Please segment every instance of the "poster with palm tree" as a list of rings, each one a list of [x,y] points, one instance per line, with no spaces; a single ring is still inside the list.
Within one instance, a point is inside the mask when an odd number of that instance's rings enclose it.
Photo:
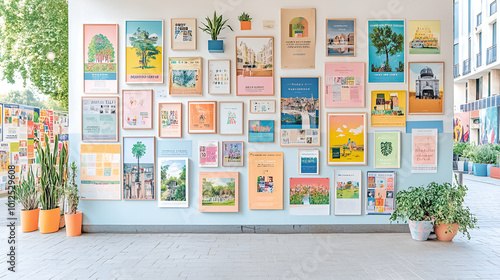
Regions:
[[[158,171],[159,178],[158,182],[158,207],[188,207],[189,193],[189,187],[188,182],[189,174],[188,168],[189,158],[159,158]]]
[[[155,173],[155,137],[123,137],[123,200],[155,200]]]
[[[238,200],[239,178],[239,172],[199,172],[199,212],[238,212]]]

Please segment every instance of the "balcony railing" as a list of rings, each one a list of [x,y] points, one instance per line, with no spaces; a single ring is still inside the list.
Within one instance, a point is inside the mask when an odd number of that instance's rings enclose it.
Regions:
[[[495,1],[491,3],[490,6],[490,16],[497,12],[497,1]]]
[[[486,64],[490,64],[497,61],[497,45],[493,45],[487,49]]]
[[[482,23],[482,13],[478,13],[480,14],[477,14],[477,21],[476,26],[480,26]]]
[[[460,76],[459,65],[460,64],[455,64],[453,68],[454,78],[456,78]]]
[[[469,74],[471,71],[470,62],[470,58],[463,61],[463,75]]]
[[[482,67],[482,53],[480,52],[481,53],[477,53],[476,56],[476,66],[478,69],[481,65]]]

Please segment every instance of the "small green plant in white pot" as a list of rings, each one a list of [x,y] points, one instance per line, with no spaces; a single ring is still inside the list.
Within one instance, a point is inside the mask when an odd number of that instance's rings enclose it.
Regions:
[[[218,40],[218,37],[221,31],[225,29],[226,27],[233,31],[232,27],[227,24],[228,19],[223,19],[222,15],[217,16],[216,11],[214,11],[213,19],[210,19],[207,15],[206,19],[205,17],[206,23],[204,23],[202,21],[203,27],[199,27],[202,31],[210,35],[212,39],[208,41],[208,49],[210,53],[223,53],[224,51],[223,44],[223,40]]]

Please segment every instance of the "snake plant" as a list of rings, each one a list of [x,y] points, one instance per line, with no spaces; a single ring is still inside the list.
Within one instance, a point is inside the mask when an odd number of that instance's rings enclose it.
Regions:
[[[37,209],[39,204],[39,195],[36,188],[35,181],[35,176],[33,172],[32,168],[30,168],[27,175],[26,179],[23,179],[22,171],[20,177],[21,179],[17,187],[14,195],[17,202],[23,206],[23,210],[27,211]]]
[[[213,19],[211,19],[207,16],[205,19],[207,23],[201,23],[205,26],[199,28],[203,31],[211,35],[211,39],[213,40],[217,40],[217,38],[221,31],[227,27],[232,31],[234,31],[233,30],[231,26],[226,24],[228,20],[229,19],[223,20],[222,15],[218,16],[217,15],[215,10],[214,13]]]

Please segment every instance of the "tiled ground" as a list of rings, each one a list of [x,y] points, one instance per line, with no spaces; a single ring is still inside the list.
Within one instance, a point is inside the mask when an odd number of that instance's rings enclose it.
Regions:
[[[0,230],[3,251],[0,255],[0,278],[5,279],[215,279],[474,279],[500,279],[500,181],[492,179],[480,179],[465,175],[465,182],[469,187],[468,204],[478,216],[480,229],[472,231],[471,241],[459,235],[453,242],[441,242],[434,240],[423,242],[413,241],[408,234],[295,234],[283,235],[261,234],[87,234],[77,238],[66,238],[64,231],[43,236],[37,232],[19,235],[19,261],[17,274],[6,273],[5,256],[6,248],[3,236],[8,234],[3,225]],[[5,224],[2,212],[2,225]]]

